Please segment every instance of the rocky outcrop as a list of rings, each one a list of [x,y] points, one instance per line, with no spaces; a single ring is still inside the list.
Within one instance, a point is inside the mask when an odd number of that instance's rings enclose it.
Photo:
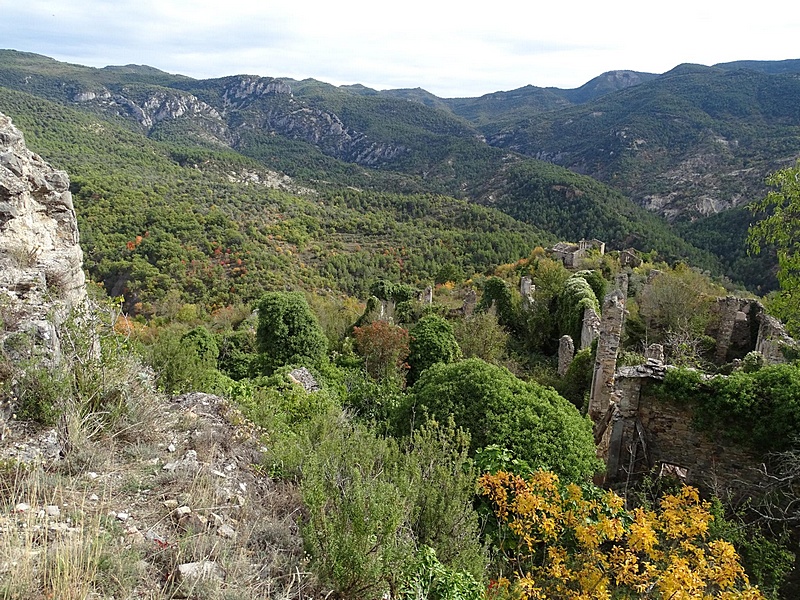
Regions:
[[[230,78],[230,82],[226,85],[222,94],[222,101],[225,109],[240,109],[244,107],[255,99],[265,95],[279,95],[292,96],[292,90],[290,85],[277,79],[248,76],[238,76]]]
[[[179,120],[190,135],[231,147],[239,147],[248,130],[275,132],[285,137],[315,145],[324,153],[342,160],[368,166],[376,166],[390,161],[407,152],[407,148],[399,144],[377,141],[368,137],[365,133],[347,127],[338,115],[294,98],[290,84],[277,79],[248,76],[235,76],[216,81],[223,87],[218,93],[205,94],[198,92],[202,99],[187,91],[154,87],[145,91],[125,86],[111,89],[75,89],[68,97],[75,103],[94,105],[105,113],[135,121],[151,134],[158,129],[159,124]]]
[[[123,87],[119,92],[112,92],[106,89],[99,91],[76,91],[72,96],[72,102],[84,104],[90,103],[100,108],[103,112],[135,121],[151,133],[157,125],[163,122],[181,119],[191,119],[197,125],[194,129],[203,131],[206,137],[226,145],[230,145],[232,138],[227,124],[218,110],[189,93],[164,89],[155,89],[145,94],[138,93]]]
[[[346,161],[368,166],[374,166],[388,162],[407,152],[407,148],[401,145],[375,141],[371,139],[364,133],[348,128],[337,114],[306,105],[290,99],[287,103],[281,102],[262,108],[264,116],[256,126],[261,129],[274,131],[288,138],[302,141],[315,145],[324,153]]]
[[[0,350],[14,362],[28,357],[35,348],[45,348],[48,359],[57,359],[60,349],[57,331],[72,309],[86,303],[85,279],[76,218],[66,173],[53,169],[43,159],[26,148],[22,135],[5,115],[0,114]]]

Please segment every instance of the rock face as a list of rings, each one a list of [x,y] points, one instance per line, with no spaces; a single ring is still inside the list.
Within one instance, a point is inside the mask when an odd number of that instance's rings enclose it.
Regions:
[[[33,345],[45,347],[52,358],[57,358],[61,347],[56,332],[72,308],[86,303],[85,279],[76,218],[66,173],[53,169],[38,156],[27,149],[22,135],[7,116],[0,114],[0,350],[13,360],[21,360],[29,355]]]
[[[97,90],[77,89],[69,96],[72,102],[80,104],[88,103],[109,114],[137,122],[151,135],[162,123],[179,122],[191,136],[223,145],[238,148],[247,143],[242,140],[253,132],[274,132],[291,139],[304,141],[319,147],[322,152],[340,159],[367,166],[376,166],[389,162],[406,153],[408,149],[401,145],[373,140],[364,133],[348,127],[336,113],[323,110],[293,96],[291,85],[278,79],[249,76],[234,76],[217,80],[222,87],[220,94],[206,93],[202,99],[189,92],[172,89],[153,89],[145,92],[124,86],[111,90],[104,88]]]

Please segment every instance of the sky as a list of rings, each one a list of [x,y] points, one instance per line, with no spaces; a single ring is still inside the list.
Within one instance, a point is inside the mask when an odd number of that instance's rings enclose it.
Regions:
[[[675,0],[651,3],[640,0],[517,0],[460,0],[403,0],[399,2],[348,0],[227,0],[0,0],[3,23],[0,47],[38,53],[60,60],[90,66],[142,64],[200,79],[243,74],[300,79],[313,78],[337,85],[360,83],[376,89],[421,87],[441,97],[469,97],[526,86],[576,88],[603,72],[620,69],[662,73],[681,63],[712,64],[737,60],[777,60],[800,58],[800,13],[785,1],[763,0],[756,4],[714,0]]]

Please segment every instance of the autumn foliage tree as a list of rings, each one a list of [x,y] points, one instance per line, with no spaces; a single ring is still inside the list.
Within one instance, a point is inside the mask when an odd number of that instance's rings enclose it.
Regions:
[[[513,597],[527,600],[560,599],[622,599],[695,600],[718,599],[760,600],[764,598],[757,588],[751,587],[734,547],[729,542],[709,537],[709,525],[713,519],[709,503],[700,500],[696,489],[684,486],[678,494],[664,496],[656,510],[637,508],[631,511],[625,509],[623,500],[612,491],[603,491],[592,488],[587,493],[576,484],[560,485],[558,477],[551,472],[539,471],[527,479],[504,472],[483,475],[479,480],[480,493],[489,500],[500,525],[500,544],[509,558],[511,579],[501,578],[489,589],[495,597]]]
[[[399,375],[404,371],[404,362],[409,353],[409,335],[407,330],[386,321],[376,321],[362,327],[355,327],[353,331],[357,350],[364,359],[365,370],[374,378],[380,380]]]

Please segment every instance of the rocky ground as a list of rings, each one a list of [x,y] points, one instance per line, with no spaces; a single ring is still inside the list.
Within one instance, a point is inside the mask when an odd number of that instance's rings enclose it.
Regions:
[[[263,448],[259,433],[220,397],[193,392],[152,406],[151,418],[132,435],[96,435],[92,441],[77,446],[64,443],[65,436],[60,427],[43,429],[9,418],[0,447],[0,598],[298,598],[313,595],[298,529],[302,506],[294,486],[269,479],[262,464]]]

